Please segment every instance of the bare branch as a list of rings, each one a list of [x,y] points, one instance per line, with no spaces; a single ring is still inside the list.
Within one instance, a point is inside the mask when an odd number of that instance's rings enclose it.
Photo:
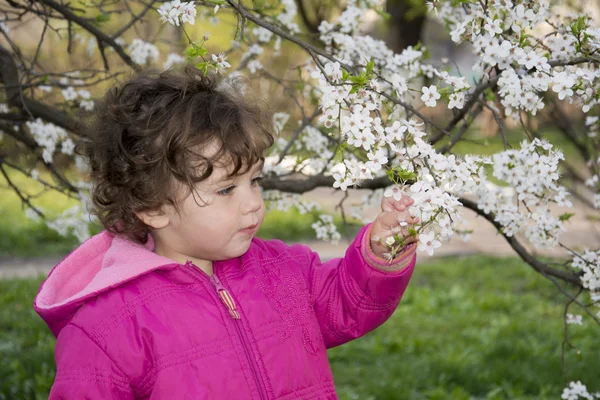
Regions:
[[[280,163],[286,155],[293,145],[299,136],[306,126],[310,125],[317,116],[321,114],[321,110],[317,108],[311,116],[303,118],[301,125],[297,128],[292,137],[288,142],[285,147],[280,153],[278,163]]]
[[[243,17],[268,30],[283,38],[296,44],[312,55],[311,53],[319,55],[333,62],[339,62],[342,67],[349,71],[355,70],[352,66],[346,64],[337,59],[330,54],[310,44],[298,39],[284,31],[280,28],[261,19],[247,10],[247,9],[240,4],[232,0],[227,0],[227,3]],[[43,0],[47,2],[51,0]]]
[[[7,102],[10,105],[29,112],[33,118],[39,118],[52,123],[81,136],[86,136],[86,129],[79,121],[72,118],[66,114],[44,103],[23,96],[19,86],[19,78],[17,68],[10,53],[4,47],[0,46],[0,80],[6,84],[5,90]]]
[[[112,47],[128,66],[137,71],[141,71],[141,66],[134,62],[119,44],[114,39],[103,32],[86,20],[73,13],[69,8],[58,3],[53,0],[38,0],[42,3],[50,7],[60,13],[67,19],[79,25],[90,33],[95,36],[99,44],[105,45],[103,44],[105,43]]]
[[[134,15],[134,19],[133,17],[129,22],[116,32],[112,35],[112,39],[116,39],[120,36],[138,21],[142,19],[145,14],[151,9],[156,1],[157,0],[152,0],[138,15]]]
[[[13,190],[24,204],[35,212],[39,216],[44,219],[45,215],[38,209],[34,206],[33,206],[29,200],[12,181],[8,175],[5,171],[1,163],[0,164],[0,171],[4,177],[8,184]]]

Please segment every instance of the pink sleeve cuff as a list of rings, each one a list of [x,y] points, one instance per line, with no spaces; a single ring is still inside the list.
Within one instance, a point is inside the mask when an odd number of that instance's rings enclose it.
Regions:
[[[397,254],[395,258],[390,261],[379,257],[373,253],[370,245],[371,231],[372,224],[370,225],[363,237],[361,246],[362,254],[366,262],[371,266],[382,271],[393,272],[397,272],[409,266],[416,254],[417,243],[411,243],[406,246],[401,253]]]

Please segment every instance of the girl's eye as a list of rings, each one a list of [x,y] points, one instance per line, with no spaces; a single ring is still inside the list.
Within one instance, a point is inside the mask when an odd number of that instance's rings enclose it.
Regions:
[[[251,182],[252,186],[257,186],[259,183],[263,178],[262,176],[258,176],[260,177],[255,177]]]
[[[224,189],[218,191],[217,194],[221,196],[226,196],[232,193],[235,186],[231,186]]]

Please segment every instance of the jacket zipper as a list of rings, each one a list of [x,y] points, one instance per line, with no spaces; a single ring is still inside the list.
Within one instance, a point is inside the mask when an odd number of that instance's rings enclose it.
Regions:
[[[242,343],[243,348],[248,361],[256,384],[259,391],[260,398],[266,400],[267,398],[263,391],[262,382],[259,378],[255,364],[248,346],[246,336],[239,325],[242,322],[239,322],[241,318],[239,313],[236,309],[234,300],[219,279],[214,270],[212,276],[208,276],[208,274],[197,267],[191,262],[188,261],[188,265],[193,269],[200,272],[207,277],[215,288],[218,296],[227,309],[231,317],[234,321],[234,324]]]

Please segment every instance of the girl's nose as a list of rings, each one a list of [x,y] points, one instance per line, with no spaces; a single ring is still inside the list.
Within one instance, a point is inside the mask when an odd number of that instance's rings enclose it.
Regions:
[[[241,205],[242,214],[245,214],[257,212],[261,207],[263,201],[260,193],[249,193],[247,198],[245,200]]]

